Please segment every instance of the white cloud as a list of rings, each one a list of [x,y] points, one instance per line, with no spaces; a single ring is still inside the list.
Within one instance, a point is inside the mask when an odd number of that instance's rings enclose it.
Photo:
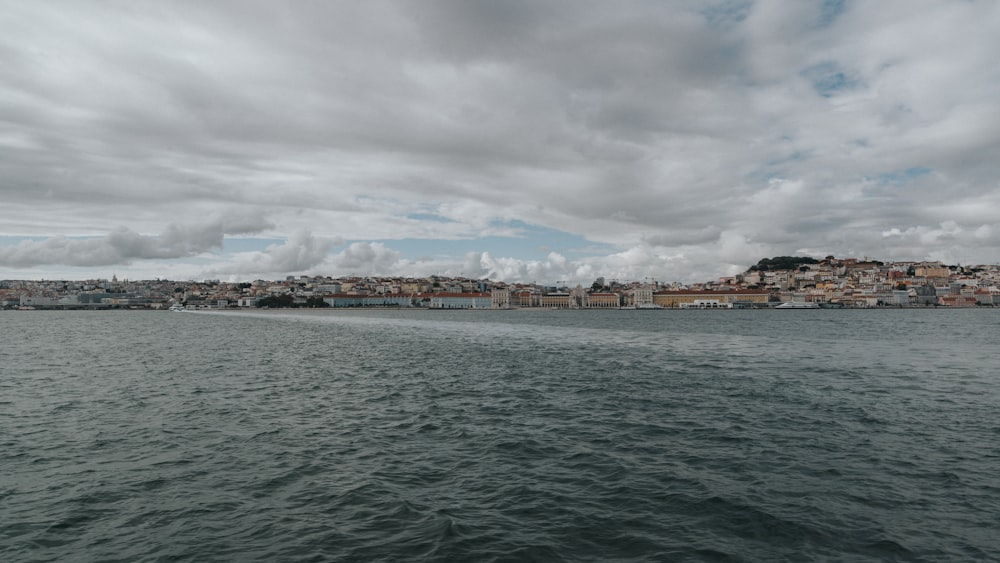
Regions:
[[[397,266],[400,261],[400,253],[377,242],[355,242],[332,259],[330,265],[347,274],[390,274],[397,273]]]
[[[163,232],[157,235],[144,235],[123,227],[114,230],[103,236],[91,238],[74,239],[58,236],[42,240],[23,240],[13,246],[0,249],[0,267],[27,267],[50,264],[60,264],[70,266],[103,266],[119,264],[129,264],[135,260],[156,260],[189,257],[221,248],[225,235],[242,235],[260,232],[271,225],[260,217],[223,217],[214,218],[203,224],[168,224]]]
[[[261,251],[239,253],[231,259],[199,272],[199,278],[273,279],[295,274],[316,273],[316,269],[327,266],[330,259],[330,251],[339,244],[343,244],[342,240],[313,236],[309,231],[299,231],[280,244],[271,244]]]

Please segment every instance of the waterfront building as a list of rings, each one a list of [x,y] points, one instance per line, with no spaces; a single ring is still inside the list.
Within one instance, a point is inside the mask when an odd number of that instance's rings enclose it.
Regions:
[[[33,308],[42,307],[46,308],[55,306],[57,302],[56,298],[51,297],[31,295],[21,295],[19,301],[19,307],[31,307]]]
[[[569,308],[590,308],[590,294],[579,284],[570,291]]]
[[[588,308],[619,308],[621,305],[621,298],[619,294],[615,293],[605,293],[590,293],[588,297]]]
[[[648,284],[631,290],[632,305],[636,307],[647,308],[659,303],[655,303],[654,298],[654,290],[653,286]]]
[[[953,307],[972,307],[977,305],[977,301],[975,297],[971,297],[955,294],[938,296],[938,304],[942,306]]]
[[[992,306],[1000,302],[997,298],[1000,297],[1000,294],[994,294],[988,289],[977,289],[974,294],[977,304],[981,305]]]
[[[398,294],[363,295],[361,294],[334,294],[324,296],[323,301],[327,303],[330,307],[337,308],[372,307],[380,308],[391,307],[404,308],[413,306],[414,297],[418,298],[421,296],[413,296]]]
[[[538,302],[540,307],[559,308],[570,308],[570,294],[565,292],[553,292],[543,295],[541,295]]]
[[[512,293],[511,298],[512,306],[520,308],[533,307],[538,305],[538,300],[539,294],[528,290],[523,290]]]
[[[893,305],[901,306],[910,304],[910,294],[909,290],[893,290],[892,293],[892,301],[891,301]]]
[[[430,298],[430,308],[435,309],[489,309],[493,307],[493,298],[491,294],[483,293],[475,293],[444,292],[433,294]]]
[[[491,290],[491,308],[496,309],[509,309],[511,306],[511,293],[508,287],[496,287]]]
[[[668,308],[679,308],[685,303],[688,308],[697,301],[706,301],[713,300],[719,303],[730,304],[734,307],[766,307],[770,297],[770,292],[762,290],[726,290],[722,291],[710,290],[661,290],[653,294],[653,304]]]

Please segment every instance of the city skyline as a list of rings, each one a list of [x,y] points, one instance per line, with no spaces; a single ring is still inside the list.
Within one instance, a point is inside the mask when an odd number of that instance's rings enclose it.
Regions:
[[[660,309],[809,308],[996,307],[1000,302],[1000,265],[973,267],[949,266],[936,262],[883,262],[876,259],[788,257],[764,258],[741,275],[694,284],[666,283],[648,278],[642,281],[596,279],[590,286],[566,284],[509,283],[485,279],[453,278],[289,276],[282,280],[259,280],[241,282],[203,281],[103,279],[89,280],[0,280],[0,309],[34,310],[41,309],[91,310],[102,309],[165,309],[172,311],[262,308],[298,308],[515,309]]]
[[[487,278],[500,281],[589,283],[593,278],[704,281],[741,273],[762,256],[876,256],[886,260],[995,265],[1000,260],[1000,118],[1000,78],[993,60],[1000,47],[1000,5],[989,2],[779,3],[775,2],[581,3],[400,2],[295,4],[246,2],[116,4],[97,2],[27,3],[0,0],[0,122],[0,279],[83,279],[104,277],[244,280],[315,274]]]

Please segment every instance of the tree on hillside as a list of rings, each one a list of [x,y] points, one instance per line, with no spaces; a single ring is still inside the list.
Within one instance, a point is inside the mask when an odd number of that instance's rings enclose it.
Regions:
[[[799,268],[806,264],[817,264],[820,262],[814,258],[810,257],[777,256],[779,257],[761,259],[757,264],[750,267],[748,271],[765,271],[794,270]]]

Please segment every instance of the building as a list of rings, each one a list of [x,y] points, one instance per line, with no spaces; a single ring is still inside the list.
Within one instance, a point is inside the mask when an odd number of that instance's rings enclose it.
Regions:
[[[709,302],[714,301],[720,304],[727,304],[732,307],[766,307],[770,298],[770,292],[762,290],[664,290],[653,293],[653,304],[668,308],[692,307],[697,302]]]
[[[619,308],[621,305],[621,299],[619,294],[615,293],[590,293],[588,297],[587,304],[587,308]]]
[[[331,307],[337,308],[373,307],[378,308],[392,307],[403,308],[414,306],[414,298],[419,299],[420,296],[413,296],[397,294],[365,295],[357,294],[335,294],[322,297],[324,301]]]
[[[955,307],[973,307],[977,305],[977,301],[975,297],[971,297],[960,295],[946,295],[938,297],[938,304],[942,306]]]
[[[491,308],[496,309],[507,309],[511,308],[511,293],[509,288],[503,287],[492,288],[491,295]]]
[[[980,289],[975,292],[975,297],[978,305],[993,306],[1000,303],[1000,294],[995,294],[988,290],[984,289]]]
[[[511,298],[512,306],[520,308],[531,307],[537,306],[539,300],[540,294],[525,290],[512,293]]]
[[[644,286],[631,290],[632,304],[633,306],[646,308],[654,305],[654,288],[650,285],[644,285]]]
[[[552,292],[541,296],[538,301],[540,307],[557,308],[570,308],[570,294],[565,292]]]
[[[491,294],[483,293],[468,293],[443,292],[433,294],[430,298],[430,308],[435,309],[489,309],[493,308],[493,298]]]

